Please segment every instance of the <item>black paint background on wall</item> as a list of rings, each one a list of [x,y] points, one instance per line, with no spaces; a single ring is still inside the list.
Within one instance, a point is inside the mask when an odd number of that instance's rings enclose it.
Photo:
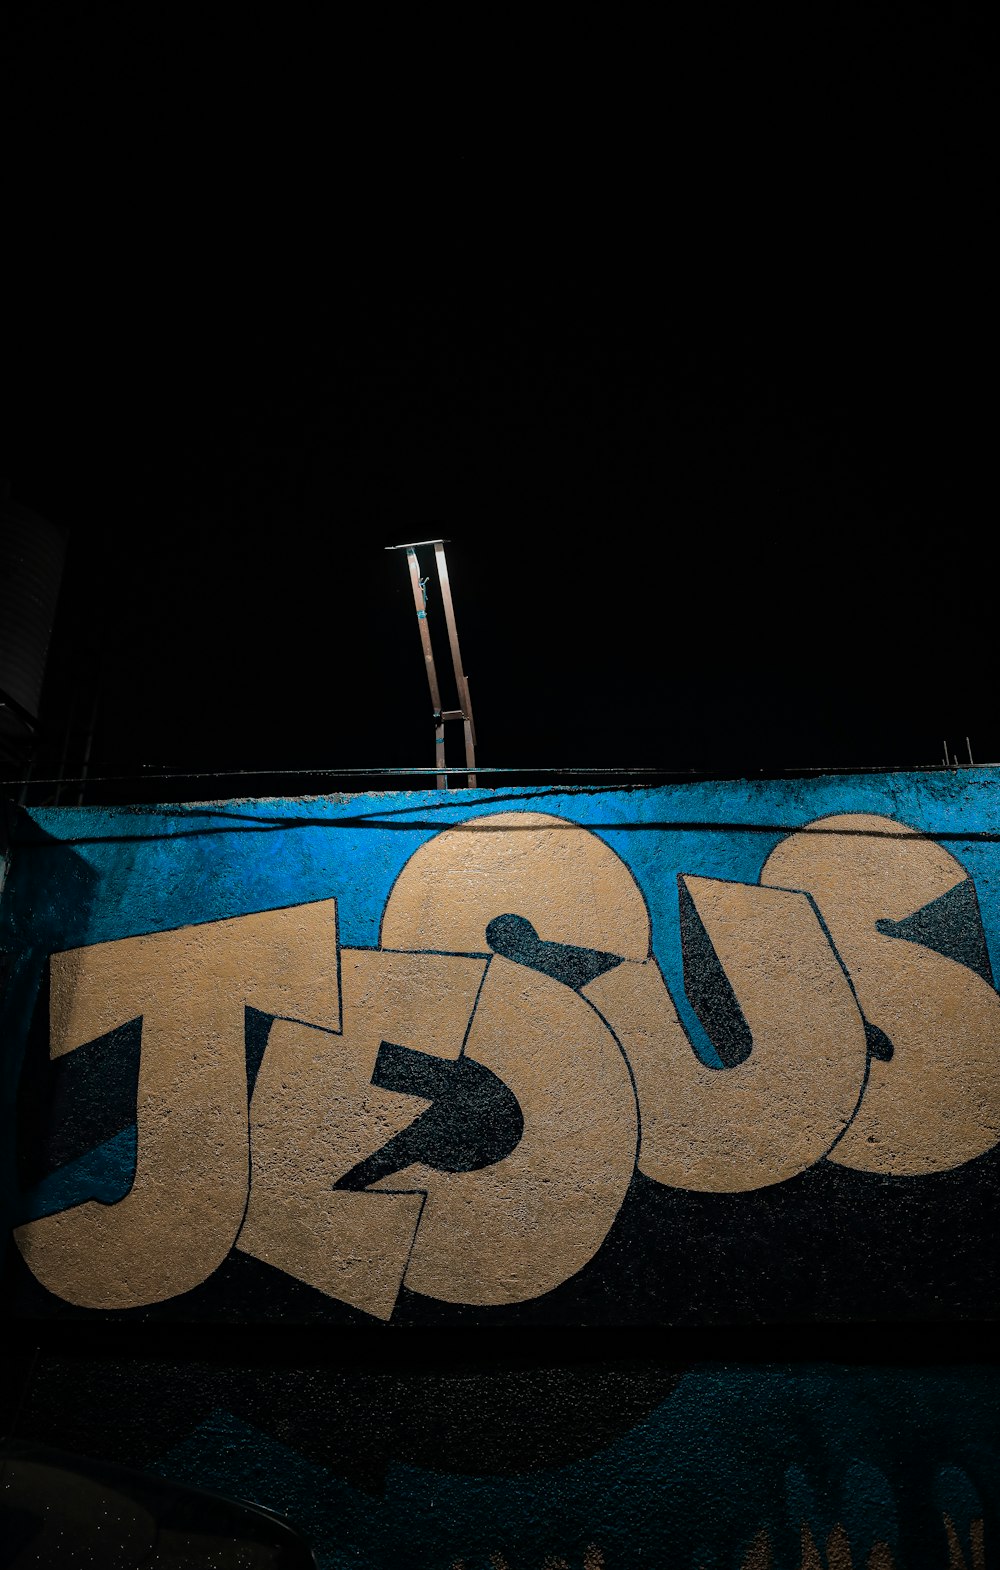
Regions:
[[[48,1057],[48,1041],[34,1026],[29,1036],[23,1071],[18,1086],[17,1145],[17,1173],[22,1189],[28,1189],[51,1172],[89,1152],[135,1123],[141,1049],[141,1019],[136,1019],[55,1060]]]
[[[552,1368],[526,1364],[485,1369],[472,1363],[422,1365],[418,1356],[408,1369],[233,1362],[232,1356],[192,1358],[187,1366],[168,1357],[108,1365],[82,1352],[65,1360],[47,1353],[31,1390],[30,1407],[20,1425],[22,1438],[41,1440],[50,1436],[51,1409],[60,1410],[60,1442],[68,1449],[149,1466],[219,1407],[334,1470],[364,1491],[381,1494],[389,1462],[430,1465],[433,1470],[470,1475],[511,1475],[564,1464],[598,1451],[624,1433],[671,1393],[684,1367],[562,1363]],[[115,1415],[108,1425],[94,1409],[97,1403]],[[155,1427],[147,1419],[152,1409],[159,1415]]]
[[[752,1035],[731,983],[703,924],[683,878],[678,876],[678,906],[683,962],[685,991],[724,1068],[731,1068],[749,1058],[753,1046]]]
[[[525,1123],[517,1098],[501,1078],[466,1054],[450,1062],[384,1040],[380,1045],[372,1076],[372,1084],[397,1093],[428,1099],[432,1104],[406,1127],[336,1181],[334,1188],[361,1191],[418,1161],[442,1172],[467,1172],[481,1169],[506,1158],[520,1141]]]
[[[995,1245],[995,1220],[1000,1192],[1000,1151],[995,1150],[952,1171],[918,1178],[891,1178],[851,1171],[826,1161],[781,1184],[744,1194],[702,1194],[663,1187],[637,1173],[617,1219],[595,1259],[562,1286],[530,1302],[494,1308],[446,1304],[402,1289],[392,1327],[508,1327],[747,1326],[767,1324],[926,1324],[996,1320],[1000,1291],[1000,1262]],[[7,1313],[26,1330],[29,1322],[324,1325],[364,1327],[371,1319],[235,1249],[201,1287],[161,1304],[114,1313],[77,1309],[46,1292],[11,1247],[7,1280]]]

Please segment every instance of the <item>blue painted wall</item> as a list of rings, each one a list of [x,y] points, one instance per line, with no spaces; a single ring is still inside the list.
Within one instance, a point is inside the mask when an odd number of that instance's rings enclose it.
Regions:
[[[288,1515],[311,1537],[324,1570],[517,1570],[810,1564],[809,1543],[831,1566],[849,1542],[853,1565],[986,1567],[1000,1540],[1000,1391],[990,1329],[1000,1296],[995,1230],[1000,1174],[995,1150],[916,1176],[857,1171],[823,1158],[787,1181],[743,1192],[686,1191],[636,1172],[607,1240],[583,1270],[533,1301],[473,1308],[404,1289],[383,1323],[235,1250],[205,1283],[177,1300],[106,1313],[65,1302],[39,1284],[14,1246],[8,1248],[2,1294],[16,1346],[43,1345],[19,1405],[19,1432],[257,1501]],[[20,816],[0,917],[0,944],[12,962],[3,1015],[5,1205],[17,1225],[96,1198],[112,1205],[129,1191],[136,1156],[134,1124],[26,1180],[24,1083],[30,1061],[47,1053],[48,957],[72,949],[336,898],[341,947],[376,950],[386,902],[412,855],[452,824],[495,813],[544,813],[583,825],[630,868],[650,916],[653,953],[698,1059],[721,1068],[720,1044],[695,1002],[678,901],[678,876],[757,887],[768,858],[799,829],[831,814],[875,814],[915,829],[946,850],[968,876],[985,957],[966,946],[961,963],[1000,976],[1000,793],[995,771],[679,785],[655,789],[432,792],[153,808],[40,809]],[[591,1338],[575,1361],[545,1337],[551,1325],[579,1327]],[[247,1062],[267,1052],[267,1021],[247,1019]],[[439,1335],[460,1340],[462,1364],[426,1360]],[[225,1325],[248,1337],[244,1359],[212,1337]],[[117,1041],[118,1063],[138,1061],[139,1035]]]

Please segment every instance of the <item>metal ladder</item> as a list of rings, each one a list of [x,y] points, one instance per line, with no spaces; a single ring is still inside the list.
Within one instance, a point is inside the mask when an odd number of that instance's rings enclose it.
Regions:
[[[405,550],[432,704],[435,733],[435,763],[437,770],[436,783],[439,790],[449,789],[448,776],[457,773],[466,773],[468,787],[476,787],[475,760],[475,730],[468,681],[463,668],[444,547],[447,541],[437,538],[385,548],[390,551]],[[427,585],[429,574],[421,578],[417,548],[433,546],[438,579],[447,627],[459,705],[458,709],[443,709],[427,618]],[[446,768],[445,747],[445,723],[457,720],[464,722],[465,767],[456,769]]]

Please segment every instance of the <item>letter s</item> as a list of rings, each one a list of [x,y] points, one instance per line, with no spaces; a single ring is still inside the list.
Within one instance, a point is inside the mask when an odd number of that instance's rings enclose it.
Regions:
[[[857,1114],[828,1158],[849,1168],[895,1175],[916,1175],[951,1169],[989,1150],[1000,1137],[1000,997],[968,961],[979,948],[979,969],[990,974],[972,883],[962,865],[935,841],[888,817],[859,814],[821,818],[783,841],[769,856],[761,875],[762,884],[811,893],[851,977],[864,1015],[893,1043],[890,1061],[871,1060],[867,1087]]]

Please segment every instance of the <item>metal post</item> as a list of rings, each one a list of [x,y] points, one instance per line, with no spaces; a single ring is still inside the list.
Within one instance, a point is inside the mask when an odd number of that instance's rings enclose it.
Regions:
[[[433,708],[435,731],[435,763],[438,789],[447,789],[449,774],[460,771],[446,769],[444,725],[446,721],[462,719],[464,729],[466,773],[468,784],[474,788],[477,783],[475,771],[475,731],[468,680],[463,669],[443,540],[424,540],[385,549],[406,551],[412,589]],[[457,710],[443,710],[427,618],[426,579],[421,577],[415,548],[432,544],[435,549],[435,559],[448,633],[459,706]]]
[[[452,657],[457,690],[464,726],[466,762],[470,772],[467,777],[469,786],[476,787],[476,777],[473,772],[475,765],[475,734],[468,683],[463,668],[443,542],[436,542],[435,555]]]
[[[420,579],[419,565],[415,549],[407,545],[406,552],[422,648],[432,703],[435,726],[435,766],[442,770],[445,764],[444,731],[440,693],[426,615],[426,596],[424,581]],[[437,774],[437,788],[443,790],[447,788],[446,777],[442,771]]]

